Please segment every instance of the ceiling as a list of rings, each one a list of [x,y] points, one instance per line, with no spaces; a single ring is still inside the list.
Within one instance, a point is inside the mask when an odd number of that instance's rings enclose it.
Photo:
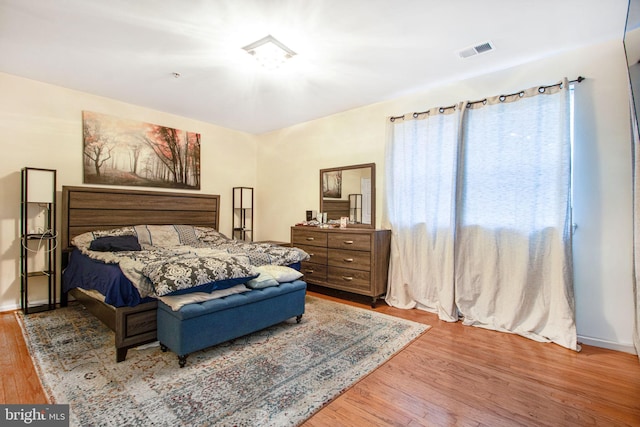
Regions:
[[[487,73],[582,46],[616,38],[622,40],[628,0],[447,0],[132,0],[0,0],[0,71],[183,116],[237,130],[259,134],[369,104],[380,102],[447,82]],[[241,48],[270,34],[298,54],[277,70],[264,70]],[[492,51],[461,60],[457,52],[490,40],[496,48]]]

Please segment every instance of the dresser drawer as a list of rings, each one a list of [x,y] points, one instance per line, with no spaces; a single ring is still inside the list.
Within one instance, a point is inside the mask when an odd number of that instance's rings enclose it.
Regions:
[[[371,288],[370,281],[370,272],[339,267],[329,266],[327,280],[332,285],[338,286],[342,288],[356,291],[357,290],[368,292]]]
[[[328,237],[328,246],[331,248],[348,249],[352,250],[371,251],[371,238],[369,233],[331,233]]]
[[[327,233],[321,231],[317,231],[304,229],[292,229],[292,242],[293,246],[306,245],[327,247]]]
[[[318,264],[305,261],[301,263],[301,267],[300,272],[303,273],[303,280],[310,282],[318,281],[325,282],[327,279],[327,265]]]
[[[328,248],[324,247],[305,245],[296,245],[296,247],[305,251],[310,257],[309,262],[320,264],[327,264],[327,249]]]
[[[330,249],[328,256],[328,263],[330,266],[334,266],[367,271],[370,271],[370,258],[371,256],[370,252],[357,251],[353,250]]]

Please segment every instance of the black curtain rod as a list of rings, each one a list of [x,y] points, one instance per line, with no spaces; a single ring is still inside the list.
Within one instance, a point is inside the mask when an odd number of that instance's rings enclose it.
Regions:
[[[507,95],[501,95],[499,100],[504,101],[508,97],[516,95],[524,96],[524,91],[520,91]],[[562,86],[562,82],[553,85],[543,86],[538,87],[539,92],[543,93],[546,89],[558,86]],[[438,112],[442,113],[447,110],[457,108],[457,104],[446,107],[442,107],[438,108]],[[486,98],[482,100],[468,102],[466,105],[467,108],[474,104],[481,103],[486,103],[487,99]],[[580,83],[586,79],[582,76],[578,76],[576,79],[568,81],[571,83]],[[417,118],[419,116],[423,114],[428,114],[429,110],[421,112],[413,112],[413,118]],[[404,119],[405,115],[395,116],[390,117],[390,121],[393,122],[397,119]]]

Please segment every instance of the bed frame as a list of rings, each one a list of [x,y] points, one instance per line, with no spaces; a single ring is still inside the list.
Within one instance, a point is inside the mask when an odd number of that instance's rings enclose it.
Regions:
[[[66,267],[69,255],[73,248],[71,241],[74,237],[85,232],[142,224],[158,225],[179,224],[210,227],[218,230],[220,196],[192,193],[161,192],[106,188],[63,186],[62,196],[63,204],[61,241],[62,253],[62,268]],[[77,289],[73,289],[68,292],[115,333],[116,361],[120,362],[125,360],[128,349],[156,340],[156,321],[157,301],[149,302],[133,307],[114,307]],[[68,297],[67,293],[61,293],[61,306],[67,306]]]

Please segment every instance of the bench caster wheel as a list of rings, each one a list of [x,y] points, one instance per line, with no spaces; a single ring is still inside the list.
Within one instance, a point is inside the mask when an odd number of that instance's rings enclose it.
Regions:
[[[179,363],[179,367],[182,368],[186,365],[186,360],[188,355],[181,355],[183,356],[178,356]]]

